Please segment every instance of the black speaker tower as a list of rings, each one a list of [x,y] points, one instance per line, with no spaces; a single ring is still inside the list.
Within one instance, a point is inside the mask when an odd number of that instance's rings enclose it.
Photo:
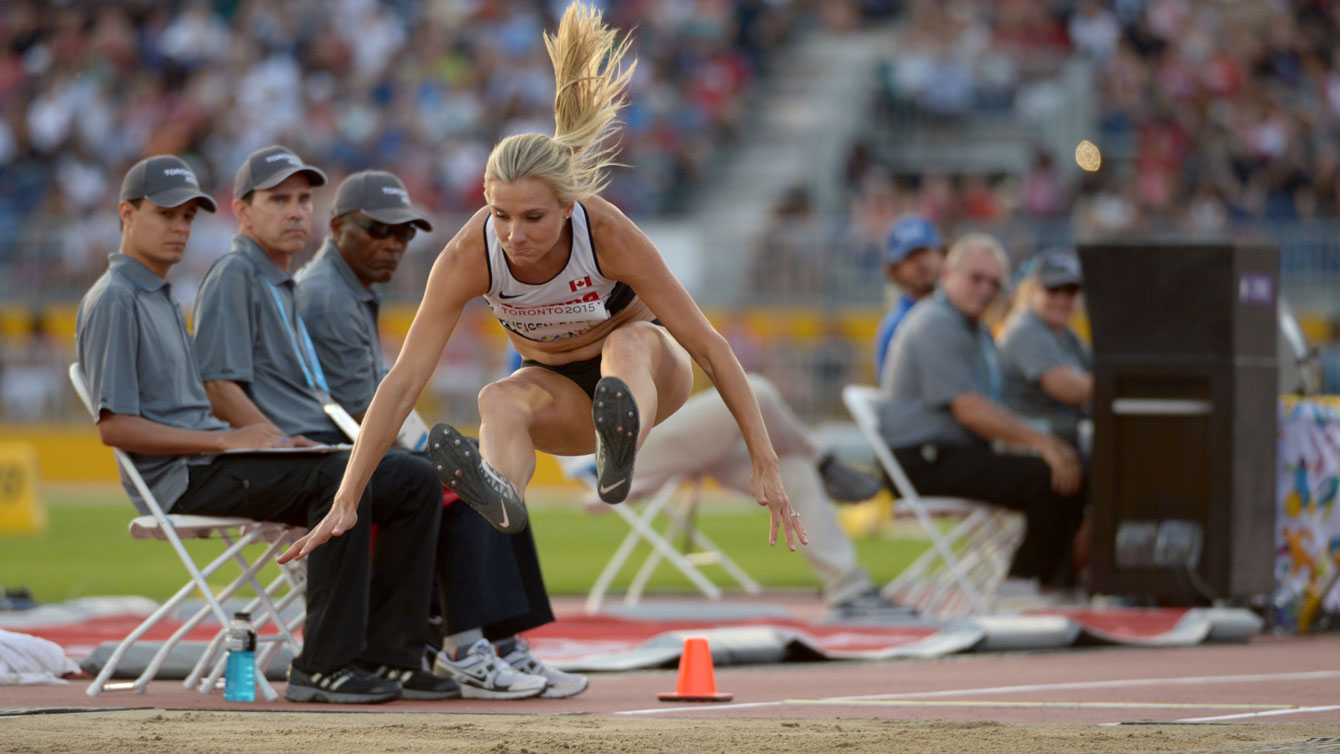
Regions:
[[[1272,246],[1152,243],[1090,244],[1079,246],[1094,347],[1094,429],[1091,486],[1091,589],[1098,593],[1142,595],[1164,604],[1196,604],[1220,597],[1241,601],[1272,591],[1275,512],[1278,250]]]

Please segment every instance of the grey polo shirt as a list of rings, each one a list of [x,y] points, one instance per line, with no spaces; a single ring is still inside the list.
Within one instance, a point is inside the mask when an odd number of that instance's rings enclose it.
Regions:
[[[168,283],[135,259],[119,253],[110,254],[108,269],[81,299],[76,319],[76,346],[78,360],[88,385],[95,423],[104,409],[116,414],[138,416],[156,423],[184,429],[217,431],[229,428],[214,416],[197,369],[181,308]],[[209,463],[214,455],[154,455],[131,453],[127,454],[162,508],[169,511],[188,486],[189,465]],[[140,513],[150,513],[142,498],[123,473],[123,484]]]
[[[960,395],[974,393],[990,398],[994,394],[990,361],[997,358],[990,334],[978,323],[970,320],[950,305],[940,291],[913,306],[894,335],[881,386],[884,399],[880,406],[880,430],[885,441],[894,449],[924,443],[966,445],[984,441],[954,419],[949,404]]]
[[[199,287],[194,310],[194,348],[203,381],[226,380],[238,383],[263,414],[289,435],[340,431],[330,419],[307,381],[299,352],[303,345],[297,326],[298,316],[292,276],[277,266],[250,238],[235,235],[232,249],[212,266]]]
[[[313,340],[333,398],[351,414],[358,414],[368,407],[386,370],[377,325],[380,303],[380,294],[362,283],[331,241],[327,239],[313,260],[298,272],[296,293],[299,309]]]
[[[1004,384],[1004,398],[1006,406],[1025,418],[1046,422],[1053,433],[1074,443],[1078,433],[1078,422],[1085,416],[1080,410],[1054,400],[1042,388],[1039,381],[1044,373],[1056,366],[1065,366],[1082,373],[1092,372],[1091,354],[1073,331],[1067,329],[1057,332],[1031,311],[1026,310],[1011,321],[1002,334],[999,343]]]

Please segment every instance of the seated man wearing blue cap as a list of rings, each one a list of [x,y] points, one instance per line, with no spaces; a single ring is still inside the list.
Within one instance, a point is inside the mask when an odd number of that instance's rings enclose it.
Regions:
[[[1069,325],[1077,309],[1083,280],[1079,260],[1072,252],[1055,250],[1040,254],[1033,262],[1033,271],[1024,281],[1018,294],[1016,310],[998,339],[1004,383],[1004,403],[1010,410],[1084,451],[1079,428],[1086,415],[1093,394],[1092,359],[1090,352]]]
[[[908,311],[919,301],[933,293],[939,279],[944,256],[944,245],[940,233],[927,219],[918,215],[905,215],[896,220],[889,230],[884,257],[885,278],[899,288],[899,296],[881,321],[875,339],[874,361],[876,381],[881,381],[888,350],[894,333]]]

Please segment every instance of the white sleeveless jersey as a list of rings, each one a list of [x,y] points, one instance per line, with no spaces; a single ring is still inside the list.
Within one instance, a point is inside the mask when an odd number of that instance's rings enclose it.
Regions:
[[[632,290],[626,284],[605,278],[600,271],[585,209],[580,203],[575,203],[571,219],[572,247],[566,267],[548,281],[540,284],[529,284],[517,280],[511,273],[491,215],[485,220],[484,231],[490,277],[490,287],[484,298],[504,328],[532,341],[551,341],[580,336],[626,307],[635,298]]]

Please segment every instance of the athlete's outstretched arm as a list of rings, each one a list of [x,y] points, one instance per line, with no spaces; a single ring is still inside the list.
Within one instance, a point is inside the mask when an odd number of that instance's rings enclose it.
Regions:
[[[393,366],[379,386],[361,424],[359,433],[331,510],[318,526],[297,541],[278,559],[281,563],[304,557],[331,537],[340,535],[356,524],[358,503],[372,474],[389,448],[432,374],[467,302],[487,291],[488,277],[480,229],[486,213],[481,211],[465,225],[440,253],[432,268],[423,297],[401,350]]]
[[[775,545],[779,528],[783,530],[789,548],[795,550],[795,540],[807,545],[805,530],[791,506],[780,477],[777,455],[771,443],[757,402],[744,371],[726,340],[718,333],[668,267],[650,239],[613,205],[597,196],[586,200],[588,207],[596,210],[593,228],[603,270],[608,277],[622,281],[631,286],[673,336],[712,380],[739,426],[749,451],[753,467],[751,491],[760,504],[769,506],[771,515],[770,543]]]

